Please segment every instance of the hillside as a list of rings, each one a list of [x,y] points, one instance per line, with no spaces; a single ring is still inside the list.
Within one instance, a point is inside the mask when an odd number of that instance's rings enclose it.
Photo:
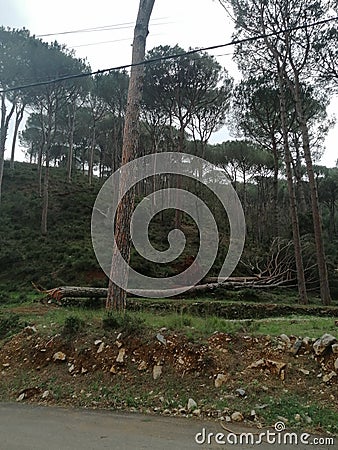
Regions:
[[[66,174],[64,168],[50,168],[50,186],[48,218],[48,236],[42,236],[40,230],[42,199],[39,194],[37,165],[25,163],[16,163],[15,169],[12,173],[6,163],[5,167],[3,193],[0,221],[0,285],[17,288],[30,288],[32,282],[47,288],[68,284],[99,286],[105,286],[107,281],[96,260],[91,241],[91,218],[93,205],[103,181],[95,178],[91,187],[88,183],[88,178],[81,173],[76,174],[71,184],[66,183]],[[188,257],[195,253],[198,242],[198,236],[188,220],[183,226],[187,239],[187,247],[176,264],[159,266],[143,259],[132,251],[132,264],[135,269],[149,275],[170,274],[180,270]],[[150,228],[151,239],[157,248],[163,248],[173,216],[173,211],[167,211],[168,219],[156,216]]]
[[[42,200],[38,192],[38,183],[37,166],[24,163],[16,163],[15,170],[10,172],[9,167],[5,166],[4,182],[0,221],[0,283],[12,286],[14,284],[15,288],[27,286],[32,282],[48,287],[58,284],[84,282],[93,273],[99,270],[92,248],[90,234],[91,209],[100,186],[96,180],[92,186],[88,186],[88,180],[79,174],[71,185],[66,183],[64,169],[52,168],[51,173],[48,222],[49,232],[46,238],[41,235],[40,228]]]

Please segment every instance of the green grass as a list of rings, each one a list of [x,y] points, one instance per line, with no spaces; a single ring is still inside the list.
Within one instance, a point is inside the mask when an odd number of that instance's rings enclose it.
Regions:
[[[126,315],[116,314],[107,315],[104,310],[97,310],[85,309],[78,307],[52,308],[43,315],[38,315],[29,312],[30,306],[34,307],[34,303],[26,303],[21,305],[28,311],[24,314],[20,313],[19,321],[34,324],[47,332],[51,329],[62,329],[67,320],[72,329],[76,328],[76,332],[85,332],[89,327],[108,331],[118,329],[131,333],[135,332],[140,333],[146,328],[154,331],[165,328],[171,331],[178,331],[184,333],[191,339],[208,336],[216,331],[227,333],[243,333],[255,335],[267,335],[276,336],[282,333],[289,335],[314,337],[318,337],[325,333],[337,335],[338,330],[334,318],[328,317],[302,316],[294,316],[275,318],[239,320],[228,320],[220,317],[207,315],[200,317],[189,314],[176,312],[170,313],[157,313],[146,311],[136,312],[128,311]],[[10,306],[7,304],[0,307],[3,316],[11,313]]]

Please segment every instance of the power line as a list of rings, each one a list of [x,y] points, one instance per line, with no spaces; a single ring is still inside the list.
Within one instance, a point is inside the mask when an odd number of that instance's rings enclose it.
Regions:
[[[201,52],[212,50],[240,44],[248,42],[252,42],[269,37],[274,36],[293,31],[314,27],[318,25],[322,25],[330,22],[338,20],[338,16],[337,16],[315,22],[311,24],[306,24],[288,28],[280,31],[277,31],[266,34],[262,34],[248,38],[233,40],[225,44],[214,45],[212,46],[190,50],[186,52],[149,59],[138,63],[121,65],[106,69],[102,69],[91,72],[83,72],[81,73],[68,75],[45,81],[35,82],[1,90],[0,93],[13,92],[13,91],[52,84],[69,80],[82,78],[90,76],[102,74],[108,72],[122,70],[138,66],[151,64],[167,60],[180,58],[184,56],[187,56]]]
[[[37,35],[36,37],[45,37],[61,35],[72,34],[84,33],[93,32],[105,31],[118,30],[128,28],[133,28],[135,24],[134,22],[123,22],[125,23],[121,23],[103,26],[97,27],[87,28],[75,30],[72,30],[60,32],[44,34]],[[162,17],[158,18],[155,18],[151,20],[150,24],[155,25],[162,25],[167,23],[163,23],[153,24],[153,21],[155,21],[167,19],[167,17]]]

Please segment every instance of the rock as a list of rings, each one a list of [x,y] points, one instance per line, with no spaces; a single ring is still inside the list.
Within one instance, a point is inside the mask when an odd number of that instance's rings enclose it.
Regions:
[[[279,337],[287,347],[290,347],[291,345],[290,338],[285,334],[281,334]]]
[[[42,399],[44,399],[48,398],[49,395],[49,391],[47,390],[45,391],[44,391],[42,395]]]
[[[162,372],[162,366],[160,365],[155,365],[153,368],[153,379],[155,380],[159,378],[161,376]]]
[[[200,409],[196,409],[192,411],[192,414],[195,416],[200,416],[201,414],[201,410]]]
[[[68,369],[69,373],[72,373],[73,372],[75,368],[74,363],[73,365],[72,363]]]
[[[230,421],[231,423],[231,417],[227,415],[225,417],[225,421],[229,423]]]
[[[251,364],[246,368],[250,369],[255,368],[259,368],[265,366],[265,360],[263,359],[261,359]]]
[[[81,370],[81,374],[84,374],[88,372],[88,370],[84,367],[82,367]]]
[[[9,368],[10,366],[10,364],[9,363],[5,363],[1,365],[5,368]]]
[[[297,339],[294,343],[290,351],[293,355],[297,355],[302,345],[303,341],[302,339]]]
[[[126,349],[125,348],[121,348],[119,351],[118,356],[116,358],[116,362],[121,363],[125,362],[124,361],[124,357],[126,352]]]
[[[187,409],[189,412],[196,409],[197,407],[197,403],[191,398],[189,398],[187,405]]]
[[[257,419],[257,415],[255,410],[253,410],[255,409],[251,410],[250,414],[250,418],[251,420],[255,420]]]
[[[298,370],[305,375],[309,375],[310,373],[310,371],[302,368],[299,368]]]
[[[110,373],[115,374],[117,373],[117,371],[114,365],[112,365],[110,369]]]
[[[53,356],[53,360],[56,361],[65,361],[66,359],[66,354],[60,351],[58,352],[56,352]]]
[[[338,344],[333,344],[332,347],[332,351],[334,354],[338,354]]]
[[[121,343],[123,342],[121,342],[117,340],[116,339],[115,343],[118,348],[121,348],[123,344]]]
[[[37,330],[35,326],[27,326],[24,328],[24,332],[25,331],[29,334],[33,334],[37,332]]]
[[[97,352],[98,354],[102,352],[105,346],[104,342],[101,341],[101,342],[97,350]]]
[[[313,349],[316,355],[319,356],[323,354],[331,345],[336,343],[337,339],[333,336],[330,334],[324,334],[321,338],[317,339],[313,345]]]
[[[95,339],[94,345],[98,345],[102,343],[102,340],[101,339],[97,339],[96,341]]]
[[[24,400],[25,396],[25,393],[21,393],[17,398],[16,401],[18,402]]]
[[[322,379],[323,382],[327,382],[331,381],[331,379],[337,376],[337,373],[333,371],[328,374],[324,375]]]
[[[162,334],[158,333],[156,336],[156,337],[160,343],[161,342],[164,345],[166,345],[167,341],[166,340]]]
[[[307,424],[311,424],[312,422],[312,421],[311,417],[307,416],[305,416],[305,420]]]
[[[245,397],[246,395],[246,391],[243,389],[236,389],[235,393],[236,392],[240,397]]]
[[[240,422],[244,420],[244,418],[241,412],[237,411],[235,411],[231,416],[231,420],[236,422]]]
[[[334,366],[335,369],[338,370],[338,357],[335,361]]]
[[[301,417],[300,414],[295,414],[294,418],[297,422],[301,421]]]
[[[227,376],[225,374],[221,373],[219,373],[216,378],[215,381],[215,387],[218,388],[222,386],[227,380]]]
[[[147,364],[145,361],[141,361],[139,365],[138,364],[138,369],[139,371],[146,370],[148,365]]]

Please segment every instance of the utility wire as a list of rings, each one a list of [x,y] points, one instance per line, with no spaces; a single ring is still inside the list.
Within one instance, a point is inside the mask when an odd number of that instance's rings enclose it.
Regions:
[[[65,81],[69,80],[82,78],[90,76],[102,74],[108,72],[121,70],[142,65],[146,65],[172,59],[176,59],[205,51],[212,50],[249,42],[253,42],[262,39],[273,36],[277,36],[281,34],[293,31],[314,27],[318,25],[322,25],[330,22],[338,20],[338,16],[336,16],[309,24],[300,25],[295,27],[290,27],[280,31],[277,31],[266,34],[262,34],[248,38],[233,40],[225,44],[214,45],[212,46],[190,50],[186,52],[149,59],[138,63],[121,65],[106,69],[102,69],[91,72],[84,72],[76,74],[72,74],[49,80],[31,83],[10,88],[0,90],[0,93],[6,93],[28,88],[42,86]]]
[[[109,25],[97,27],[89,28],[74,30],[60,32],[44,34],[37,35],[36,37],[45,37],[61,35],[74,34],[92,32],[116,30],[127,28],[133,28],[133,27],[135,23],[133,22],[124,22],[126,23],[122,23]],[[151,22],[161,20],[166,19],[168,18],[166,17],[161,17],[159,18],[155,18],[151,20],[150,24],[153,25],[162,25],[167,23],[161,23],[155,24]]]

